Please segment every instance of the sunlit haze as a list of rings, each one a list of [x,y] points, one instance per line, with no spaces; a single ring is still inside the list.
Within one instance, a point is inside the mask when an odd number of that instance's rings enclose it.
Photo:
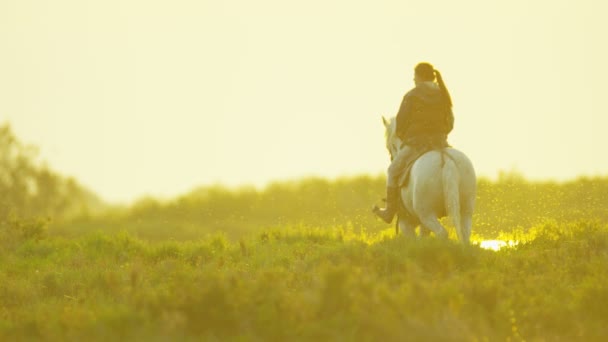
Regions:
[[[235,186],[311,176],[333,177],[364,174],[380,175],[388,165],[381,115],[395,116],[403,95],[413,86],[413,68],[418,62],[428,61],[441,71],[454,102],[455,127],[448,141],[469,155],[479,175],[493,178],[502,170],[516,170],[531,179],[567,180],[582,175],[608,175],[608,161],[602,148],[608,146],[608,105],[605,99],[608,52],[606,45],[608,3],[594,0],[568,1],[384,1],[334,1],[224,0],[220,1],[80,0],[7,0],[0,3],[0,122],[9,121],[20,140],[40,147],[40,155],[54,170],[74,177],[107,200],[125,202],[146,195],[168,197],[186,192],[197,186],[220,184]]]

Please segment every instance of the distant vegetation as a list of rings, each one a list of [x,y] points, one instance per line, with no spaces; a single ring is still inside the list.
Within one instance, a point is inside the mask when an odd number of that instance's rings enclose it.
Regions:
[[[90,231],[114,232],[127,231],[139,237],[151,240],[172,238],[180,240],[195,239],[220,232],[232,239],[248,236],[269,228],[286,227],[312,227],[335,226],[375,232],[388,228],[386,224],[380,222],[371,213],[371,205],[379,203],[383,193],[385,181],[383,176],[361,176],[331,180],[314,178],[293,182],[274,183],[262,190],[252,188],[230,189],[219,187],[202,188],[170,201],[163,202],[150,198],[140,200],[130,207],[115,210],[100,216],[90,216],[52,226],[54,233],[66,236],[77,236]],[[516,228],[524,229],[552,220],[560,222],[567,221],[592,220],[608,223],[608,178],[582,178],[564,183],[548,182],[530,182],[514,173],[502,174],[496,182],[481,178],[478,183],[478,195],[472,233],[487,238],[497,237],[501,231],[508,232]]]
[[[3,124],[0,129],[0,219],[5,221],[17,218],[67,218],[101,211],[104,205],[96,195],[79,184],[75,179],[64,177],[50,169],[38,160],[36,147],[26,145],[19,141],[8,124]]]
[[[146,198],[128,207],[109,207],[75,181],[56,174],[36,161],[35,151],[18,143],[7,125],[0,128],[0,187],[2,194],[0,212],[0,341],[42,340],[47,341],[175,341],[219,340],[260,341],[308,340],[417,341],[601,341],[608,335],[608,271],[608,178],[582,178],[568,182],[530,182],[513,173],[502,174],[496,182],[480,178],[473,240],[496,238],[518,241],[517,245],[495,252],[431,238],[409,241],[394,235],[394,229],[376,220],[369,210],[385,190],[383,176],[361,176],[334,180],[312,179],[271,184],[266,189],[205,187],[167,202]]]

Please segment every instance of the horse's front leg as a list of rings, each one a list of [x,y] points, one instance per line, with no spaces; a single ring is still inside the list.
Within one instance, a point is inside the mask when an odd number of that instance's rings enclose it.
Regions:
[[[423,225],[421,225],[420,228],[420,237],[426,237],[430,236],[430,235],[432,231],[428,228]]]
[[[417,223],[411,220],[404,218],[398,216],[397,221],[397,225],[399,229],[405,238],[410,239],[414,239],[416,236],[415,229],[417,225]]]

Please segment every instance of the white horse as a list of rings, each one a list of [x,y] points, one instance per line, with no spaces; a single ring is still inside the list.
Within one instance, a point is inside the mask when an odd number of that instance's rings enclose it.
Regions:
[[[404,206],[409,213],[408,217],[398,217],[398,227],[404,235],[410,237],[415,236],[415,228],[420,225],[422,235],[425,228],[435,233],[438,237],[447,238],[447,231],[438,220],[445,216],[450,216],[455,227],[458,238],[464,245],[469,243],[476,192],[476,176],[472,163],[465,154],[453,148],[446,148],[441,150],[435,150],[425,153],[413,163],[409,175],[409,180],[406,185],[401,188],[401,198]],[[396,117],[389,120],[382,118],[386,129],[386,145],[391,157],[396,155],[402,144],[401,140],[396,133]]]

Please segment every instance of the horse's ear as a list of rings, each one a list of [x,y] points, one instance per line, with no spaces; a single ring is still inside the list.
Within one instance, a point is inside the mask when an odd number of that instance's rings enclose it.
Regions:
[[[385,127],[387,127],[389,124],[388,120],[383,116],[382,115],[382,120]]]

